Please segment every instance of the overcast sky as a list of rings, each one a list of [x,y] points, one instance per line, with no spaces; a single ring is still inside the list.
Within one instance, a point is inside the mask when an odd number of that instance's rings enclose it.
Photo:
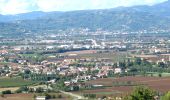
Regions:
[[[142,5],[151,5],[162,2],[167,1],[168,0],[0,0],[0,14],[13,14],[24,13],[34,11],[43,11],[47,12],[52,11],[70,11],[77,10],[94,9],[99,9],[112,8],[120,6],[125,6]]]

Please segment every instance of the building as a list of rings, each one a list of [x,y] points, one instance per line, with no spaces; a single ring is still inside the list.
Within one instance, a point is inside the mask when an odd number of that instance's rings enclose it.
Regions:
[[[47,96],[37,96],[35,100],[47,100],[46,97]]]
[[[121,68],[115,68],[115,69],[114,73],[117,74],[122,72]]]

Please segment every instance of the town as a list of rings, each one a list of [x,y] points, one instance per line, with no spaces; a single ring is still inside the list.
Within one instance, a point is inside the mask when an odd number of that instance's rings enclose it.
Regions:
[[[0,100],[170,100],[170,17],[170,0],[0,0]]]
[[[10,93],[40,93],[45,91],[49,91],[58,92],[69,95],[74,98],[75,97],[81,99],[93,98],[98,98],[103,99],[116,97],[115,100],[121,100],[122,95],[126,94],[129,90],[131,91],[132,86],[137,86],[143,84],[151,84],[149,82],[147,83],[143,80],[156,80],[160,77],[164,78],[161,81],[167,80],[167,77],[170,76],[170,35],[165,33],[159,33],[152,35],[152,31],[149,35],[145,32],[138,32],[138,34],[129,33],[125,33],[111,32],[99,30],[95,32],[92,32],[87,29],[83,29],[75,30],[73,29],[65,31],[60,30],[57,34],[51,33],[43,33],[43,35],[34,34],[34,36],[26,34],[22,36],[11,37],[1,36],[0,43],[0,75],[2,80],[11,81],[11,84],[6,84],[6,82],[0,82],[0,86],[4,91],[1,92],[4,94],[10,90]],[[157,89],[161,92],[168,92],[170,89],[169,87],[161,87],[161,84],[158,85],[163,89],[163,91],[154,86],[156,82],[153,84],[153,89]],[[8,89],[8,87],[19,87],[12,90]],[[125,81],[121,81],[124,77],[130,80]],[[15,84],[12,84],[12,80],[18,80]],[[109,88],[116,88],[110,92]],[[107,91],[105,95],[102,95],[103,91]],[[142,80],[135,80],[136,76],[137,77]],[[121,90],[122,87],[126,87],[125,89]],[[19,82],[23,80],[22,84],[17,82]],[[62,94],[57,97],[61,98]],[[120,78],[120,81],[115,80]],[[50,96],[51,98],[56,96]]]

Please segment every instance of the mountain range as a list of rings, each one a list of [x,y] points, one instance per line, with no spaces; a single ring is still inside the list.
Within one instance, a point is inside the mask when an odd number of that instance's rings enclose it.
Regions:
[[[4,34],[8,33],[12,33],[12,34],[16,33],[31,32],[45,32],[48,30],[58,30],[62,29],[63,30],[67,29],[86,28],[93,30],[101,29],[111,31],[137,31],[146,30],[150,31],[157,30],[166,30],[170,31],[170,0],[165,2],[151,6],[141,5],[143,6],[123,7],[119,7],[111,9],[88,10],[75,11],[65,12],[43,12],[39,11],[33,12],[14,15],[0,15],[0,33]]]

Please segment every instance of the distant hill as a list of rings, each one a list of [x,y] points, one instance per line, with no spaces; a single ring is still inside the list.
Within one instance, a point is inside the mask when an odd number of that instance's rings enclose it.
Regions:
[[[151,6],[144,6],[124,7],[120,7],[111,9],[95,10],[85,10],[81,11],[63,12],[32,12],[23,14],[13,15],[0,15],[0,25],[1,33],[12,33],[21,32],[19,33],[31,31],[34,32],[43,32],[47,30],[69,29],[76,28],[88,28],[92,30],[95,30],[99,28],[105,30],[113,31],[117,30],[122,31],[131,31],[150,30],[148,31],[161,29],[162,30],[169,30],[170,32],[170,1],[167,1],[162,3]]]

